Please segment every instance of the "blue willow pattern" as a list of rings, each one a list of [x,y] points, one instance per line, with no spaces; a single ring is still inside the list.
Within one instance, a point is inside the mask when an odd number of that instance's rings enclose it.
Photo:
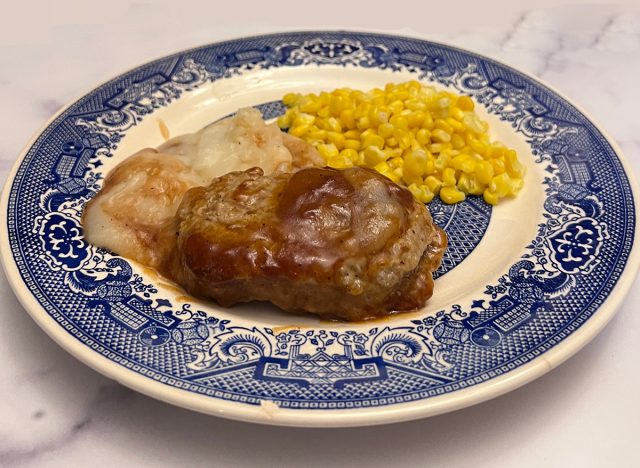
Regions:
[[[493,378],[527,362],[564,339],[592,314],[591,301],[603,301],[617,278],[631,247],[634,225],[631,190],[615,153],[587,119],[556,95],[518,72],[484,58],[434,43],[381,35],[337,33],[296,33],[258,37],[206,46],[149,63],[113,80],[78,101],[55,120],[28,152],[13,185],[8,219],[11,244],[24,280],[48,312],[67,330],[96,351],[130,369],[171,386],[220,398],[254,405],[267,398],[283,407],[332,409],[388,405],[447,393]],[[546,171],[544,221],[518,261],[471,304],[456,305],[395,327],[377,324],[335,332],[331,327],[282,329],[247,326],[166,299],[125,260],[84,242],[79,221],[84,204],[100,189],[102,160],[111,157],[125,133],[147,116],[202,85],[260,68],[337,65],[412,72],[420,79],[436,82],[468,95],[507,122],[527,140],[539,165]],[[437,223],[445,227],[453,241],[438,275],[446,273],[471,253],[485,232],[492,212],[489,206],[473,198],[453,208],[434,201],[430,207]],[[258,106],[267,118],[283,111],[279,101]],[[17,199],[26,207],[32,199],[34,209],[17,209]]]

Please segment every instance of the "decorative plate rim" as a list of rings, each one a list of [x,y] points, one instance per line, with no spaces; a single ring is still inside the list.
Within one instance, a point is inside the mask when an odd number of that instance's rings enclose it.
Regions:
[[[559,365],[578,351],[600,332],[617,311],[633,283],[640,267],[640,249],[636,246],[640,235],[640,223],[636,223],[631,249],[626,263],[610,293],[603,302],[583,324],[557,344],[526,363],[496,377],[460,390],[411,402],[365,408],[323,410],[319,409],[289,409],[266,405],[251,406],[246,404],[216,399],[168,386],[126,368],[93,350],[70,334],[46,312],[24,285],[10,247],[7,225],[8,210],[2,210],[0,217],[1,229],[0,250],[4,270],[8,281],[21,304],[41,328],[65,350],[90,367],[130,388],[157,399],[186,408],[231,419],[277,425],[317,427],[343,427],[381,424],[411,420],[444,413],[485,401],[513,390],[533,380]],[[591,115],[566,96],[540,78],[487,55],[422,37],[391,34],[373,30],[328,29],[324,30],[288,30],[226,39],[170,53],[139,64],[102,82],[68,103],[49,119],[35,132],[8,173],[0,200],[3,207],[7,207],[14,179],[28,151],[48,127],[72,106],[98,88],[141,67],[165,59],[200,49],[235,41],[255,39],[282,34],[372,34],[389,38],[424,41],[439,46],[470,54],[521,74],[559,96],[583,115],[604,138],[618,158],[629,183],[634,202],[636,219],[640,218],[640,189],[633,171],[616,142]]]

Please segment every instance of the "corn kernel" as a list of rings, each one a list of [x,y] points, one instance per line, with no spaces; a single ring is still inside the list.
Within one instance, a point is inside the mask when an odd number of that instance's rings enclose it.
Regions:
[[[354,116],[353,110],[351,109],[344,109],[340,114],[340,121],[345,125],[343,126],[349,129],[354,129],[356,126],[356,122]]]
[[[451,158],[449,153],[447,152],[441,152],[435,160],[435,168],[440,171],[443,171],[449,164]]]
[[[524,176],[526,170],[525,166],[520,163],[517,158],[517,154],[513,150],[509,150],[506,152],[505,163],[505,168],[507,173],[511,176],[516,178],[520,178]]]
[[[280,129],[287,129],[290,127],[292,118],[292,114],[288,111],[287,112],[279,117],[278,116],[277,123]]]
[[[439,194],[442,201],[448,204],[452,204],[461,202],[466,198],[464,193],[456,188],[455,186],[446,186],[441,188]]]
[[[307,98],[301,103],[299,107],[301,112],[305,113],[314,114],[318,112],[321,107],[321,103],[320,100],[312,98]]]
[[[401,115],[394,115],[389,119],[389,123],[397,130],[399,129],[404,130],[408,130],[408,121],[406,117]]]
[[[289,107],[294,106],[301,96],[300,94],[296,93],[288,93],[284,95],[282,100],[285,106]]]
[[[387,163],[388,162],[382,162],[375,165],[374,168],[376,171],[392,180],[392,181],[397,178],[392,169]]]
[[[328,137],[329,142],[334,144],[339,150],[341,150],[345,147],[346,139],[342,133],[336,132],[330,131],[332,132],[328,132],[327,139]]]
[[[371,127],[371,122],[368,116],[363,116],[357,119],[357,128],[361,130],[364,130]]]
[[[455,186],[456,184],[455,169],[454,169],[450,167],[447,167],[443,169],[442,174],[442,181],[445,186]]]
[[[390,160],[390,158],[402,157],[404,151],[400,148],[394,147],[396,148],[389,147],[387,146],[384,150]]]
[[[392,166],[392,172],[394,176],[395,177],[391,177],[392,180],[397,183],[398,181],[402,180],[404,175],[403,172],[403,168],[401,167],[397,167],[393,168]]]
[[[442,129],[441,128],[437,128],[432,131],[432,140],[437,142],[448,143],[451,139],[451,135]]]
[[[385,139],[390,137],[393,135],[394,127],[389,123],[384,123],[378,126],[378,133],[381,137]]]
[[[361,148],[361,144],[359,138],[358,140],[352,139],[346,139],[345,142],[344,147],[348,149],[352,149],[356,151],[360,150]]]
[[[425,114],[426,113],[421,110],[417,110],[419,111],[412,112],[409,114],[407,118],[409,127],[412,128],[421,127],[424,122],[425,118]]]
[[[342,125],[338,119],[334,117],[329,117],[326,124],[327,130],[335,132],[342,132]]]
[[[420,186],[421,190],[421,195],[417,199],[423,203],[427,203],[431,202],[434,197],[434,193],[429,190],[426,186],[422,185]]]
[[[411,183],[411,184],[407,186],[407,187],[412,194],[413,194],[416,199],[419,199],[419,197],[421,194],[421,190],[416,183]]]
[[[488,161],[492,166],[493,170],[495,174],[501,174],[505,172],[505,164],[503,160],[501,159],[492,159]]]
[[[399,114],[403,109],[404,111],[404,105],[402,101],[400,100],[396,100],[392,102],[391,102],[388,107],[390,108],[393,114]]]
[[[430,143],[430,138],[431,136],[429,130],[422,128],[417,131],[415,136],[417,141],[420,145],[425,146]]]
[[[398,141],[395,137],[391,137],[391,138],[386,139],[386,146],[391,148],[395,148],[399,145]]]
[[[408,131],[400,128],[394,131],[394,136],[398,142],[398,146],[404,149],[409,148],[413,139],[412,134]]]
[[[430,191],[437,194],[442,186],[442,181],[436,177],[434,176],[429,176],[425,178],[425,184],[429,189]]]
[[[450,145],[445,143],[434,143],[430,145],[428,149],[433,153],[441,153],[449,150],[450,149]]]
[[[479,182],[486,185],[490,183],[494,175],[494,170],[493,165],[489,162],[483,160],[479,162],[476,171],[476,175]]]
[[[427,112],[426,114],[425,112],[425,119],[423,122],[422,127],[428,130],[431,130],[434,126],[434,120],[431,114],[432,113]]]
[[[465,147],[465,142],[463,137],[456,133],[454,133],[451,137],[451,141],[450,141],[452,148],[457,149],[455,150],[460,150]]]
[[[423,150],[414,150],[408,151],[404,158],[404,164],[403,168],[405,174],[411,177],[422,177],[426,173],[427,165],[427,153]]]
[[[326,118],[330,116],[331,115],[330,110],[328,106],[327,106],[320,108],[317,113],[318,116],[321,117]]]
[[[511,184],[511,180],[506,172],[493,177],[489,185],[489,189],[496,194],[500,198],[504,197],[510,193],[512,188]]]
[[[310,138],[316,140],[327,140],[328,138],[328,133],[327,131],[323,129],[319,129],[312,127],[311,129],[306,135],[305,139]]]
[[[323,158],[328,161],[330,157],[338,156],[339,152],[337,148],[334,144],[322,144],[317,147],[318,151]]]
[[[477,195],[482,195],[486,186],[477,181],[477,179],[464,173],[460,175],[460,176],[457,184],[458,188],[466,194]]]
[[[376,146],[369,146],[364,149],[365,164],[371,167],[373,167],[382,162],[386,161],[387,157],[384,151],[380,147]]]
[[[380,107],[372,107],[369,113],[369,118],[372,125],[380,125],[388,122],[389,118],[389,114],[385,110]]]
[[[483,129],[482,123],[478,117],[473,114],[468,114],[463,118],[462,122],[465,126],[468,129],[475,133],[482,133]]]
[[[459,132],[464,130],[465,126],[454,118],[450,117],[449,117],[445,119],[445,122],[451,127],[454,132]]]
[[[337,95],[331,95],[330,102],[329,106],[331,115],[338,117],[345,107],[344,104],[344,100],[343,96]]]
[[[434,195],[429,189],[426,185],[422,184],[413,183],[408,186],[408,190],[409,189],[416,199],[423,203],[428,203],[433,199]]]
[[[464,111],[473,111],[474,109],[474,103],[472,99],[470,97],[466,96],[462,96],[460,97],[459,97],[456,103],[459,108]]]
[[[308,133],[311,129],[311,125],[306,124],[302,124],[291,128],[289,129],[289,133],[294,136],[299,137],[301,137]]]
[[[361,138],[362,146],[366,147],[371,146],[375,146],[381,148],[384,146],[385,141],[383,137],[374,133],[370,133]]]
[[[445,133],[450,137],[453,132],[453,129],[445,120],[441,119],[436,119],[434,123],[434,127],[441,130]]]
[[[461,122],[464,117],[466,114],[463,110],[458,107],[455,107],[449,110],[450,118],[452,118],[460,122]],[[464,126],[461,127],[464,128]]]
[[[499,202],[499,198],[496,193],[489,190],[491,189],[488,188],[484,190],[483,194],[483,198],[485,202],[491,205],[495,205]]]
[[[348,158],[340,154],[331,156],[327,160],[327,165],[334,168],[341,169],[352,167],[354,166],[353,162]]]
[[[466,155],[462,154],[452,159],[452,164],[454,168],[468,174],[468,173],[472,173],[476,171],[478,164],[474,159]]]
[[[340,155],[350,160],[355,164],[358,160],[358,153],[356,150],[347,148],[340,151]]]
[[[390,159],[388,159],[389,164],[394,167],[404,167],[405,163],[405,160],[401,157],[395,156],[397,157],[391,157],[389,158],[389,155],[387,151],[385,151],[385,155]]]

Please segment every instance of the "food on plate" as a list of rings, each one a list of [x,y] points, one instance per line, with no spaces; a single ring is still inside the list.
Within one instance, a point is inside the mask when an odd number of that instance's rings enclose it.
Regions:
[[[422,307],[433,292],[432,272],[439,266],[446,244],[445,232],[435,226],[425,205],[414,199],[410,192],[370,169],[354,168],[339,170],[328,168],[307,168],[293,173],[281,172],[265,175],[260,168],[236,171],[215,179],[209,186],[191,189],[185,195],[168,235],[177,234],[177,248],[165,253],[170,262],[159,266],[160,270],[197,296],[213,297],[223,306],[253,300],[267,300],[288,311],[297,312],[305,311],[328,318],[359,320]]]
[[[364,319],[422,307],[433,292],[432,272],[439,266],[446,244],[446,234],[434,224],[425,205],[414,198],[411,193],[372,169],[357,167],[338,170],[324,167],[324,160],[309,143],[280,131],[276,124],[267,125],[255,109],[243,109],[235,116],[209,126],[196,133],[173,138],[156,149],[145,148],[121,163],[107,175],[102,189],[87,205],[82,218],[86,240],[158,270],[196,296],[215,298],[222,306],[254,300],[268,300],[285,310],[348,320]]]
[[[185,192],[193,187],[208,185],[212,179],[230,171],[246,169],[257,166],[261,167],[267,175],[275,171],[289,171],[306,166],[322,164],[322,159],[310,145],[299,139],[281,132],[276,125],[266,125],[259,111],[252,109],[241,109],[237,115],[208,126],[195,133],[175,137],[156,149],[149,148],[143,149],[125,160],[109,173],[100,192],[86,206],[83,216],[85,236],[89,242],[148,265],[156,265],[161,254],[157,247],[161,239],[163,226],[173,218]]]
[[[427,203],[437,194],[444,203],[456,203],[464,200],[467,195],[480,195],[488,203],[494,205],[504,198],[517,195],[522,187],[525,168],[519,161],[516,152],[500,143],[491,141],[488,131],[488,124],[475,113],[473,99],[438,89],[414,81],[400,84],[389,83],[383,89],[375,88],[367,92],[345,88],[317,94],[287,93],[282,100],[288,109],[278,120],[279,126],[290,134],[299,137],[313,145],[324,158],[328,166],[338,168],[361,166],[373,168],[397,183],[405,184],[419,201]]]

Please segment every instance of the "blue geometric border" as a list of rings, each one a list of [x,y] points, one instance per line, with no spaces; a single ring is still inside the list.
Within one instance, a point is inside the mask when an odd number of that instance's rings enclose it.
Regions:
[[[564,340],[594,314],[616,284],[631,252],[635,229],[635,205],[629,181],[614,150],[594,125],[568,102],[544,86],[506,66],[465,51],[420,40],[367,33],[307,32],[269,35],[210,45],[151,62],[112,80],[76,102],[52,122],[29,149],[13,181],[9,201],[7,223],[11,250],[26,286],[51,317],[85,345],[120,365],[167,385],[220,399],[257,404],[264,399],[276,400],[281,407],[325,409],[379,406],[423,399],[475,385],[518,368]],[[494,285],[488,285],[485,298],[394,328],[373,325],[367,332],[334,334],[331,330],[287,331],[247,329],[205,314],[161,302],[153,288],[105,252],[82,244],[80,240],[62,233],[69,247],[87,255],[82,265],[66,264],[43,239],[57,234],[53,226],[68,226],[71,231],[84,203],[98,188],[100,159],[109,157],[126,131],[150,113],[205,83],[260,68],[327,65],[370,67],[414,72],[418,78],[452,86],[471,96],[526,137],[539,164],[548,172],[544,219],[526,254]],[[75,325],[88,317],[102,317],[113,327],[117,322],[129,341],[124,346],[106,345]],[[98,267],[113,270],[109,286],[94,280],[95,291],[86,292],[88,272]],[[158,370],[170,354],[182,367],[172,373]],[[292,373],[296,365],[313,368],[308,374]],[[132,331],[138,322],[125,322],[137,313],[143,328]],[[136,348],[137,360],[124,350]],[[318,371],[329,362],[333,370]],[[119,314],[131,314],[118,323]],[[184,357],[199,355],[193,363]],[[210,361],[203,361],[202,355],[214,356]],[[238,355],[251,342],[251,349]]]

